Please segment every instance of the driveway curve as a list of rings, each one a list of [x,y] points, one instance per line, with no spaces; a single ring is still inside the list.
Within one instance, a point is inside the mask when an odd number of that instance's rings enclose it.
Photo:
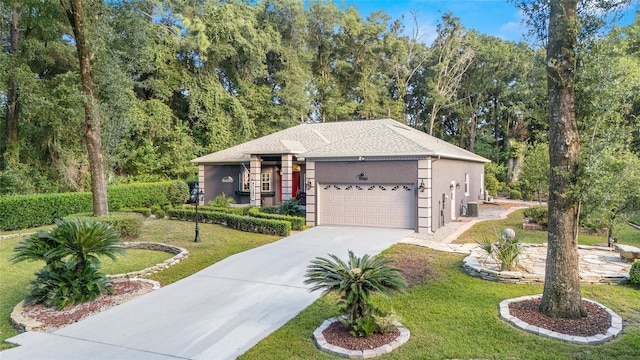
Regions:
[[[110,309],[52,333],[27,332],[7,340],[21,346],[0,352],[0,360],[35,359],[134,359],[138,360],[193,359],[234,359],[295,316],[319,297],[319,292],[310,293],[303,282],[306,268],[312,259],[332,253],[346,260],[348,250],[353,250],[356,255],[377,254],[410,234],[413,230],[356,227],[318,226],[271,243],[227,258],[191,276],[156,291]]]

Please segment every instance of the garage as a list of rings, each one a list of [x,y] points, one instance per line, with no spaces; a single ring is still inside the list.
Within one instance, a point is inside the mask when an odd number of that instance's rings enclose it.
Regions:
[[[346,225],[397,228],[414,228],[415,208],[415,199],[414,186],[402,184],[320,184],[319,189],[319,223],[323,225]]]

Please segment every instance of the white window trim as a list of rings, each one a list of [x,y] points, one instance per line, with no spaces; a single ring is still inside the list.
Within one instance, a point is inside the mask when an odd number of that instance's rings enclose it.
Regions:
[[[261,176],[261,191],[264,192],[270,192],[272,191],[271,180],[271,174],[269,173],[262,173]],[[266,189],[265,187],[266,184]]]
[[[465,173],[465,182],[464,186],[465,186],[464,190],[465,192],[465,196],[469,196],[470,194],[469,189],[470,191],[470,175],[469,173]]]

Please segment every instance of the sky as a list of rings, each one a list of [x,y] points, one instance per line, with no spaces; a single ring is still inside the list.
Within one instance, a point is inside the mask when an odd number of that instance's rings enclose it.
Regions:
[[[439,20],[446,12],[451,11],[453,15],[461,19],[461,23],[468,29],[474,29],[479,32],[511,41],[527,41],[525,37],[527,30],[521,22],[522,16],[519,10],[512,3],[505,0],[334,0],[339,6],[343,3],[356,8],[363,17],[377,10],[383,10],[394,19],[398,19],[404,14],[404,23],[409,35],[414,27],[411,11],[417,15],[422,42],[429,44],[435,39],[436,29]],[[619,22],[620,26],[624,26],[632,23],[638,6],[637,1],[635,5],[631,5],[625,16]]]

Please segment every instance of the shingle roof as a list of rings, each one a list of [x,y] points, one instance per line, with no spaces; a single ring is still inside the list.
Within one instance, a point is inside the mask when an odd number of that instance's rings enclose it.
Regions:
[[[406,157],[439,156],[443,158],[459,159],[477,162],[489,162],[487,159],[391,119],[381,119],[379,120],[353,121],[306,124],[299,125],[223,150],[197,158],[191,161],[197,163],[230,163],[245,162],[249,160],[251,154],[294,154],[300,158],[313,159],[334,158],[373,157]]]

